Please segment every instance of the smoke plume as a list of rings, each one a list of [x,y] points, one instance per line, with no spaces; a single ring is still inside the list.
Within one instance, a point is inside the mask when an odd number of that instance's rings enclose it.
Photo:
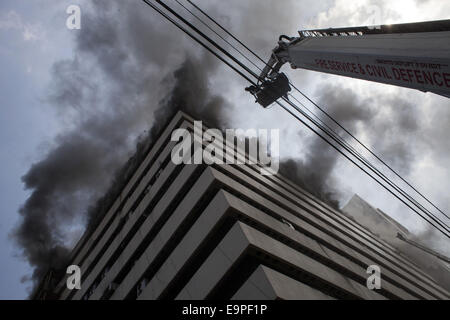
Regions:
[[[280,172],[288,177],[305,189],[334,207],[339,209],[339,201],[340,195],[332,175],[334,169],[340,156],[338,152],[330,146],[318,136],[313,136],[308,142],[301,158],[283,160],[280,165]],[[321,89],[319,105],[327,106],[328,113],[330,114],[348,130],[354,131],[360,123],[364,123],[370,120],[372,116],[371,110],[363,109],[356,95],[350,90],[343,90],[331,85],[328,85]],[[334,128],[337,133],[343,136],[344,132],[339,128]],[[321,119],[330,125],[330,121],[322,114]]]
[[[153,139],[171,116],[178,110],[184,110],[209,122],[219,125],[224,124],[227,118],[223,110],[226,104],[224,98],[212,94],[209,89],[209,77],[217,68],[218,62],[187,42],[176,29],[168,29],[167,25],[143,5],[131,6],[122,2],[96,1],[91,10],[83,12],[83,30],[75,37],[76,47],[74,59],[56,62],[52,69],[53,80],[49,90],[49,100],[68,129],[56,138],[51,148],[22,178],[26,189],[32,192],[20,210],[22,221],[12,234],[24,257],[35,270],[31,278],[35,286],[49,268],[59,269],[66,264],[69,252],[67,230],[81,218],[87,229],[91,228],[108,208],[109,201],[129,177],[134,167],[142,159]]]
[[[34,269],[32,280],[35,285],[49,268],[61,268],[66,264],[69,250],[68,243],[74,242],[67,235],[71,226],[81,220],[88,230],[94,226],[108,208],[109,203],[143,157],[164,124],[179,110],[184,110],[193,116],[220,128],[232,125],[232,107],[226,99],[217,93],[211,80],[223,68],[215,58],[196,46],[189,38],[163,20],[141,2],[96,0],[83,10],[83,26],[74,39],[76,45],[73,59],[60,61],[54,64],[48,98],[66,129],[54,140],[51,149],[22,177],[25,188],[32,193],[20,209],[22,220],[12,234],[24,257]],[[384,125],[384,136],[372,142],[381,151],[386,151],[391,159],[408,165],[414,157],[405,147],[409,141],[396,145],[392,144],[394,134],[403,128],[389,126],[379,109],[367,107],[371,101],[360,100],[352,91],[332,86],[323,86],[320,93],[320,103],[347,128],[353,131],[379,132]],[[239,36],[246,32],[253,34],[248,44],[266,55],[281,33],[294,34],[299,19],[293,11],[272,1],[270,10],[259,1],[239,2],[239,10],[230,13],[230,17],[221,17],[222,23],[232,19],[235,33]],[[280,171],[317,196],[337,206],[339,198],[332,174],[339,155],[318,138],[311,137],[302,157],[283,160]],[[392,109],[391,122],[402,121],[401,127],[414,131],[416,118],[407,115],[407,104],[404,112]],[[208,8],[215,16],[217,8]]]

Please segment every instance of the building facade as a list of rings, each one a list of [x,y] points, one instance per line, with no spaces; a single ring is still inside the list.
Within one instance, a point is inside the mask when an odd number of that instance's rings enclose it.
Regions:
[[[450,259],[440,253],[429,248],[432,244],[435,248],[440,243],[434,239],[431,242],[432,237],[429,230],[419,237],[409,232],[409,230],[381,210],[373,207],[358,195],[354,195],[348,203],[340,210],[351,219],[355,220],[358,223],[367,228],[381,239],[391,245],[398,250],[398,252],[414,263],[425,272],[431,276],[439,285],[448,291],[450,288]],[[445,251],[445,242],[442,240],[440,251]]]
[[[176,143],[170,139],[173,130],[183,127],[194,133],[194,119],[180,111],[165,128],[120,194],[93,232],[85,233],[73,251],[70,264],[80,266],[82,277],[80,290],[67,290],[66,277],[60,280],[54,291],[59,299],[335,299],[450,299],[449,293],[411,261],[399,254],[396,248],[385,242],[353,220],[314,197],[280,175],[262,175],[259,165],[174,164],[171,160],[171,152]],[[381,271],[381,289],[369,290],[366,285],[368,276],[367,267],[377,265]],[[201,137],[194,136],[200,147],[205,147]]]

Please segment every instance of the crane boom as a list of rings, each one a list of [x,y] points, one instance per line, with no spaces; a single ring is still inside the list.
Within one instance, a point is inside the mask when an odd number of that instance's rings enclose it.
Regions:
[[[292,38],[285,36],[281,36],[277,46],[273,51],[270,59],[260,76],[261,84],[275,80],[282,65],[289,62],[293,69],[299,68],[322,72],[415,89],[425,92],[432,92],[443,96],[450,97],[450,20],[437,21],[370,27],[362,27],[308,30],[299,31],[299,37]],[[257,87],[250,90],[257,98],[261,95],[268,93]]]

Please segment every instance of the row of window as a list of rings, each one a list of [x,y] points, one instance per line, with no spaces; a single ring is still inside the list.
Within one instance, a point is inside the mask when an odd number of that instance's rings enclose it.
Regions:
[[[143,198],[148,193],[155,182],[159,177],[163,171],[165,167],[160,167],[154,176],[146,186],[143,193],[138,198],[135,203],[132,207],[126,214],[121,217],[117,226],[112,234],[106,243],[105,242],[104,249],[101,253],[97,255],[96,259],[92,262],[87,270],[83,275],[83,278],[87,278],[87,277],[95,266],[98,261],[102,256],[109,246],[113,241],[120,233],[124,227],[126,223],[131,217],[134,213],[134,211]],[[106,276],[115,261],[114,257],[118,256],[122,252],[128,242],[122,241],[119,246],[119,250],[115,252],[114,256],[109,259],[109,262],[101,272],[100,274],[95,280],[85,294],[82,299],[87,300],[95,291],[97,287]],[[109,294],[115,291],[115,288],[117,288],[117,284],[113,281],[108,287],[105,294]],[[144,220],[148,215],[147,211],[141,216]],[[75,294],[73,293],[69,298]]]

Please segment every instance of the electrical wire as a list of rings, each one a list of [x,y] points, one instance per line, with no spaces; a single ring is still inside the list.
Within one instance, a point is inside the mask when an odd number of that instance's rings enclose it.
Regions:
[[[289,112],[293,116],[300,121],[311,130],[318,135],[335,149],[359,168],[371,177],[393,195],[442,233],[448,237],[450,237],[441,230],[435,225],[407,203],[380,181],[365,170],[340,149],[305,122],[284,106],[282,104],[282,108]],[[259,78],[255,73],[229,53],[213,40],[189,22],[166,5],[161,0],[156,0],[158,3],[172,14],[210,43],[217,49],[224,54],[248,73],[257,79]],[[219,55],[193,35],[177,22],[147,0],[142,0],[147,4],[183,31],[213,54],[252,84],[255,83],[251,80],[225,59]],[[329,134],[323,127],[319,126],[313,121],[311,121],[348,152],[355,156],[341,141],[332,135]],[[298,111],[303,111],[297,106],[284,97],[284,101],[288,103]],[[367,164],[359,158],[357,156],[357,159],[367,166]],[[417,206],[417,204],[412,201],[411,198],[407,199]],[[281,105],[279,101],[276,102]]]
[[[150,0],[141,0],[148,5],[153,9],[160,14],[169,21],[203,47],[223,62],[240,75],[246,80],[254,85],[257,84],[248,77],[239,70],[210,48],[196,37],[190,32],[184,28],[177,22],[167,15],[161,10],[150,2]]]
[[[266,67],[268,65],[267,64],[260,56],[253,52],[253,50],[249,48],[246,44],[241,41],[235,36],[225,28],[221,25],[214,19],[191,1],[189,0],[185,0],[190,4],[205,16],[222,30],[227,34],[234,40],[260,60]]]
[[[444,224],[440,219],[410,196],[393,183],[379,170],[369,162],[349,144],[310,110],[291,94],[289,95],[306,109],[323,125],[328,129],[332,131],[333,135],[350,148],[351,148],[353,155],[359,159],[362,162],[371,167],[372,171],[376,171],[378,176],[379,176],[399,193],[420,208],[421,210],[426,212],[433,217],[435,221]],[[262,72],[262,69],[253,62],[249,58],[212,28],[194,13],[185,6],[179,1],[179,0],[175,0],[176,2],[211,31],[230,46]],[[224,28],[198,7],[190,1],[186,0],[204,14],[217,25],[244,46],[254,55],[258,57],[261,61],[261,58],[250,49],[242,42]],[[344,131],[348,133],[360,144],[367,150],[368,150],[378,159],[392,171],[403,180],[405,180],[377,156],[350,133],[333,118],[326,113],[326,115],[341,127]],[[296,87],[290,82],[291,85],[311,102],[314,103]],[[316,105],[323,113],[323,109]]]
[[[192,29],[198,33],[209,42],[212,44],[223,53],[227,55],[230,58],[242,68],[248,72],[256,78],[257,78],[257,75],[255,74],[233,56],[221,47],[215,42],[199,30],[190,23],[175,12],[169,7],[160,1],[156,0],[160,4],[179,19],[189,26]],[[148,4],[149,4],[148,1],[143,1]],[[407,199],[410,201],[414,203],[411,199]],[[398,199],[402,201],[403,203],[403,199]],[[398,197],[395,193],[394,196]],[[420,217],[424,218],[421,214]],[[429,221],[425,219],[426,221],[430,223]],[[340,151],[339,149],[340,153],[343,153]],[[371,177],[375,179],[373,176]],[[185,28],[180,27],[183,29]],[[361,162],[361,159],[357,159],[360,160]],[[153,4],[152,7],[154,7]],[[323,130],[322,127],[321,130]],[[345,146],[344,147],[346,150]]]
[[[276,101],[277,104],[291,115],[300,122],[312,131],[323,140],[342,155],[348,160],[356,166],[370,177],[376,182],[390,193],[409,208],[414,212],[420,216],[420,217],[431,225],[445,236],[449,238],[448,230],[443,231],[439,228],[433,223],[431,222],[409,204],[407,203],[391,190],[388,188],[381,182],[363,168],[336,146],[326,139],[323,135],[313,128],[303,120],[297,115],[283,105],[278,101]],[[289,100],[283,99],[284,101],[289,103]]]
[[[373,151],[363,143],[354,135],[336,120],[331,116],[322,108],[316,103],[295,86],[296,85],[291,84],[293,88],[303,96],[324,114],[328,118],[336,124],[340,128],[352,138],[367,151],[385,166],[393,173],[424,199],[428,203],[441,213],[445,217],[450,220],[450,216],[444,212],[432,202],[409,182],[405,179],[394,169]]]
[[[196,32],[203,38],[210,43],[217,49],[224,54],[248,73],[257,79],[258,79],[258,75],[253,71],[246,66],[232,55],[224,49],[216,42],[208,36],[187,20],[176,12],[169,6],[160,0],[154,0],[156,2],[185,24],[194,31]],[[149,0],[143,0],[147,5]]]
[[[432,219],[448,230],[448,226],[440,219],[434,215],[434,214],[424,207],[408,194],[393,182],[383,173],[365,158],[351,145],[341,137],[340,137],[338,133],[326,124],[322,122],[320,118],[316,115],[308,108],[301,103],[295,96],[289,95],[307,110],[316,120],[311,119],[310,116],[305,113],[300,109],[295,108],[310,121],[318,127],[324,126],[325,130],[321,128],[323,132],[328,131],[328,135],[340,140],[343,144],[347,146],[353,156],[358,159],[362,162],[366,164],[370,169],[398,192],[404,197],[421,209],[421,210],[434,218]],[[320,122],[321,124],[315,123]]]
[[[399,178],[428,203],[437,210],[445,217],[450,220],[450,216],[445,213],[430,200],[421,192],[410,183],[373,151],[363,143],[354,135],[336,120],[322,108],[299,89],[291,82],[289,82],[292,87],[325,115],[329,119],[334,123],[353,139],[367,151],[391,171],[396,176]],[[264,61],[261,57],[229,31],[220,24],[213,18],[203,10],[190,0],[184,0],[186,1],[211,21],[238,43],[242,46],[259,60],[266,65],[268,64]],[[197,16],[188,9],[186,8],[188,11],[210,29],[212,29]],[[246,56],[240,51],[238,49],[231,45],[238,52],[248,60]],[[213,31],[217,36],[218,32]],[[227,44],[230,44],[227,40]],[[222,38],[224,37],[218,35]],[[256,66],[253,62],[252,64]],[[257,67],[261,70],[262,72],[261,68]],[[175,1],[179,2],[178,0]]]
[[[432,217],[432,219],[447,230],[447,227],[444,222],[437,217],[431,212],[399,187],[388,178],[384,174],[368,161],[349,144],[327,125],[310,110],[307,110],[323,124],[328,130],[332,130],[332,135],[337,138],[349,148],[352,155],[367,166],[381,178],[403,196],[411,202],[427,215]],[[348,133],[360,144],[367,150],[368,150],[386,166],[404,181],[406,181],[396,172],[376,155],[359,140],[355,137],[322,109],[290,82],[293,87],[323,112],[331,119],[339,125],[344,131]],[[204,25],[223,40],[234,49],[248,60],[249,60],[243,53],[220,35],[201,19],[185,6],[181,4],[178,0],[175,1],[179,4],[187,11]],[[185,0],[188,2],[205,15],[229,35],[259,59],[263,60],[242,42],[203,11],[189,0]],[[290,95],[305,108],[306,108],[300,101],[293,96]],[[316,123],[313,123],[323,131],[325,131],[321,126]],[[261,71],[261,69],[255,63],[250,62],[255,66]],[[416,192],[418,191],[414,188],[413,188]],[[419,193],[422,197],[424,196]]]
[[[415,205],[422,211],[425,209],[400,188],[393,183],[383,174],[377,169],[369,162],[351,147],[352,148],[347,148],[343,142],[337,137],[327,130],[321,127],[319,123],[313,119],[297,106],[284,97],[283,99],[287,102],[295,109],[320,129],[327,135],[361,162],[366,165],[369,169],[403,196]],[[356,165],[367,174],[374,179],[388,191],[393,195],[399,200],[423,218],[429,223],[431,222],[424,218],[421,214],[408,204],[390,189],[381,183],[375,178],[349,158],[340,151],[338,151],[342,154],[349,160]],[[436,222],[439,226],[443,227],[446,232],[449,232],[448,226],[439,219],[432,214],[431,215],[431,219]],[[426,211],[424,213],[429,216]]]
[[[184,5],[178,0],[174,0],[182,7],[194,17],[202,24],[221,39],[223,41],[226,43],[238,53],[246,60],[250,63],[260,71],[262,71],[262,69],[240,50],[238,49],[232,44],[224,37],[221,35],[206,23],[191,10]]]

